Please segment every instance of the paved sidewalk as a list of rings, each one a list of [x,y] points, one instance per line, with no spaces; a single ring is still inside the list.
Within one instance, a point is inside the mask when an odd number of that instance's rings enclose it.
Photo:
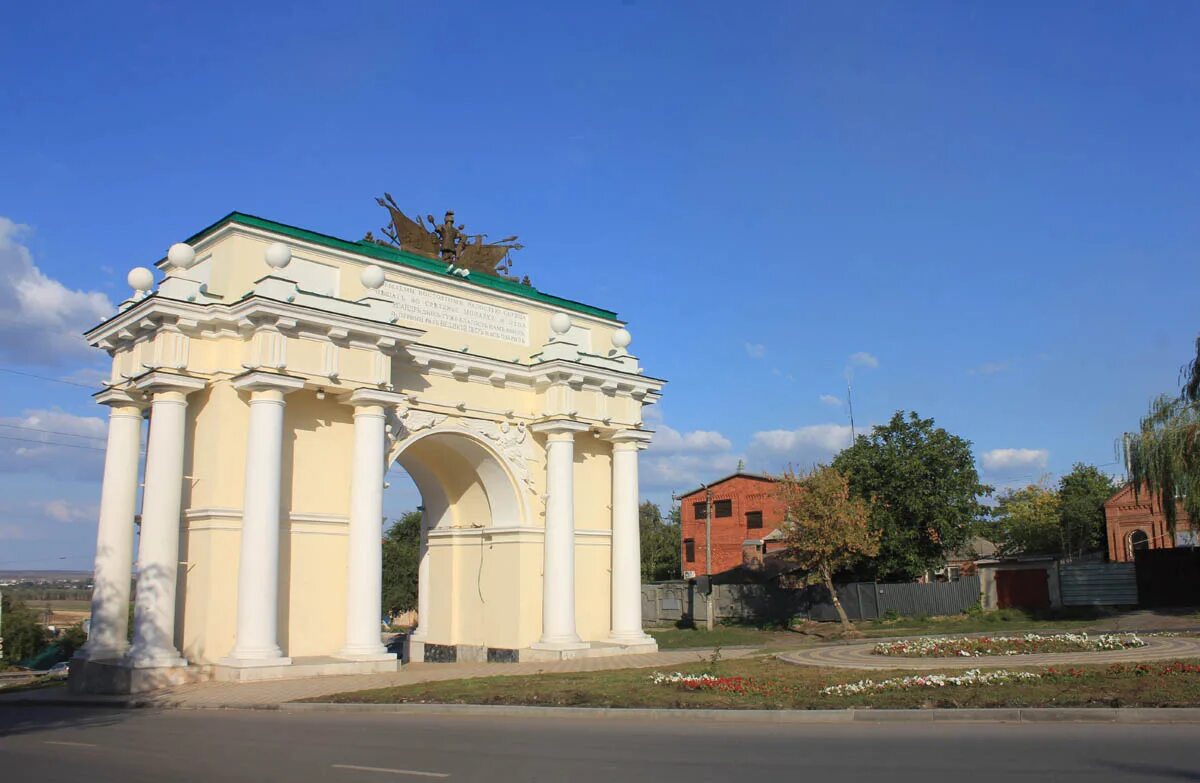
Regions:
[[[397,672],[252,682],[206,682],[179,686],[168,691],[131,697],[80,697],[81,702],[188,708],[274,708],[286,702],[347,692],[447,680],[497,676],[509,676],[548,673],[584,672],[683,665],[703,660],[712,654],[712,650],[669,650],[656,653],[546,662],[533,662],[509,664],[483,663],[411,663]],[[7,701],[36,702],[62,702],[71,699],[63,690],[56,688],[0,695],[0,705]],[[756,647],[721,650],[722,659],[741,658],[756,652]]]

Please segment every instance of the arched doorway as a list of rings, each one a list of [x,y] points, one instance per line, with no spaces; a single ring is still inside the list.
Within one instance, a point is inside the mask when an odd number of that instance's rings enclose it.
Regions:
[[[1149,549],[1149,535],[1144,531],[1139,529],[1130,533],[1127,538],[1127,551],[1130,560],[1134,560],[1136,552]]]
[[[400,417],[388,459],[408,473],[421,497],[422,521],[418,600],[419,624],[410,641],[416,646],[410,652],[416,660],[458,660],[461,651],[483,658],[523,646],[519,630],[535,631],[536,612],[529,612],[532,595],[517,601],[489,602],[488,597],[518,595],[523,585],[510,565],[537,556],[523,485],[515,474],[519,470],[496,448],[500,443],[510,446],[525,433],[508,438],[501,427],[469,419],[409,415]],[[527,541],[515,533],[524,530]]]

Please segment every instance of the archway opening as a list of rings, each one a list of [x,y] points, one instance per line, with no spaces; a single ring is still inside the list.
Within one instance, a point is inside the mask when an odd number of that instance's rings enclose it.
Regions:
[[[1133,559],[1137,551],[1141,551],[1149,549],[1149,536],[1144,530],[1136,530],[1129,534],[1127,546],[1130,558]]]
[[[407,536],[413,532],[412,517],[405,524],[404,513],[419,510],[419,542],[417,558],[416,616],[404,615],[395,619],[417,621],[410,638],[421,646],[412,653],[414,660],[457,660],[463,647],[486,649],[513,646],[523,609],[512,598],[520,593],[519,563],[530,556],[530,541],[516,541],[511,533],[528,529],[524,500],[509,464],[480,437],[449,428],[437,429],[401,440],[391,452],[385,505],[389,528],[398,521]],[[385,536],[384,589],[386,598],[389,588],[389,549],[394,543]]]

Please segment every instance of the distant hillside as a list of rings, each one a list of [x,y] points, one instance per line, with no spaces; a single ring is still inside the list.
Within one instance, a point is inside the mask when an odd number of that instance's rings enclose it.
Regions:
[[[26,581],[49,580],[66,580],[70,581],[83,580],[90,580],[93,575],[93,571],[49,570],[0,570],[0,581]]]

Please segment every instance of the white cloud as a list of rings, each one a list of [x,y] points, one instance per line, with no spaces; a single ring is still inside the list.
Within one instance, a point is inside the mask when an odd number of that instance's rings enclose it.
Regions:
[[[0,215],[0,358],[24,364],[50,366],[81,358],[92,353],[81,335],[83,331],[113,314],[115,307],[106,295],[97,291],[74,290],[47,276],[34,264],[32,254],[19,239],[30,229]]]
[[[1011,366],[1010,362],[1005,361],[1003,362],[986,362],[976,367],[968,369],[968,374],[977,375],[991,375],[1007,371]]]
[[[834,395],[826,394],[822,394],[819,398],[821,403],[834,407],[841,407],[845,402],[840,398]]]
[[[654,437],[648,450],[659,453],[710,453],[726,451],[732,449],[732,443],[718,431],[696,430],[682,433],[662,423],[656,428]]]
[[[850,367],[878,368],[879,362],[877,358],[868,352],[856,352],[849,357],[848,362]]]
[[[767,352],[765,344],[745,342],[745,349],[748,356],[755,359],[761,359],[765,357]]]
[[[981,460],[983,466],[986,471],[997,473],[1004,473],[1032,469],[1044,469],[1048,463],[1049,450],[1041,449],[1013,448],[999,448],[982,453]]]
[[[706,481],[732,473],[741,457],[733,451],[732,442],[719,432],[706,430],[679,431],[665,424],[657,424],[653,441],[640,460],[640,481],[644,490],[650,493],[657,491],[687,491]]]
[[[791,430],[781,429],[756,432],[752,437],[748,451],[753,465],[760,469],[776,471],[790,463],[803,467],[819,462],[827,461],[851,443],[851,431],[849,425],[829,423],[806,426]]]
[[[107,427],[105,420],[98,417],[79,416],[55,409],[50,410],[37,409],[24,411],[21,417],[0,417],[0,471],[7,473],[44,473],[64,478],[81,479],[99,479],[101,472]]]
[[[97,513],[96,507],[78,505],[62,499],[36,502],[34,506],[40,510],[43,515],[49,519],[62,523],[89,522],[93,521]]]

